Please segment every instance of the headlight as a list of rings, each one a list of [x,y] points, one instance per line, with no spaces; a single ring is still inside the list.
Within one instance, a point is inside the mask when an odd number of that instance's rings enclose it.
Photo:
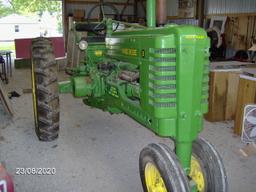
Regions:
[[[87,41],[83,40],[81,40],[78,45],[80,50],[84,50],[87,49],[88,45]]]

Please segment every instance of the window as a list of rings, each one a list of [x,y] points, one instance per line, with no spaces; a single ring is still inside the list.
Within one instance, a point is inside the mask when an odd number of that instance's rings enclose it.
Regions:
[[[15,26],[15,32],[19,32],[20,30],[19,29],[19,25],[15,25],[14,28]]]

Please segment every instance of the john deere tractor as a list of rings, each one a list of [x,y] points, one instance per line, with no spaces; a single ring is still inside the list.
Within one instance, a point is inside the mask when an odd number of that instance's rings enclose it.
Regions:
[[[104,38],[99,39],[97,35],[91,35],[79,42],[79,46],[85,53],[86,57],[84,63],[78,67],[66,69],[70,76],[70,80],[58,84],[56,64],[51,43],[48,39],[38,38],[33,40],[32,50],[33,60],[32,71],[34,107],[37,137],[42,141],[52,141],[58,137],[59,129],[59,93],[71,93],[77,98],[81,98],[85,104],[112,113],[124,113],[132,118],[161,137],[167,137],[173,140],[175,145],[175,150],[164,144],[150,144],[141,151],[139,159],[140,174],[144,192],[187,192],[191,191],[206,192],[226,192],[228,187],[226,173],[220,156],[214,147],[206,140],[197,136],[203,128],[203,115],[208,111],[208,94],[209,40],[206,33],[202,28],[186,25],[167,25],[160,27],[156,27],[155,0],[147,0],[147,27],[136,24],[123,23],[106,17],[99,24],[91,23],[86,25],[87,29],[98,33],[103,30]],[[120,24],[127,27],[122,30],[116,30]]]

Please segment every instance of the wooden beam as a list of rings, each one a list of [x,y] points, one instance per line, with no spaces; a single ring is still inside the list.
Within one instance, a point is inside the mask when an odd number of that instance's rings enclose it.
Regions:
[[[138,1],[136,0],[134,0],[134,5],[133,12],[134,10],[133,14],[134,12],[134,17],[137,18],[138,16]]]
[[[205,0],[197,0],[196,16],[196,17],[199,21],[199,26],[202,27],[203,27],[204,21],[204,14]]]
[[[66,3],[69,4],[97,4],[101,2],[99,1],[94,1],[96,0],[92,1],[88,1],[76,0],[67,0]],[[126,6],[124,5],[129,6],[134,6],[134,3],[128,3],[122,2],[124,3],[118,2],[106,2],[108,3],[119,6]]]

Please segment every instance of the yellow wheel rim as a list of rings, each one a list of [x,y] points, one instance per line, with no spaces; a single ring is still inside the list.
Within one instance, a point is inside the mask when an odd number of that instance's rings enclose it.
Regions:
[[[165,184],[161,175],[155,165],[151,163],[147,163],[145,169],[145,176],[146,184],[148,192],[167,192],[167,190]]]
[[[38,114],[37,109],[37,103],[36,88],[36,82],[35,71],[34,73],[35,67],[33,61],[32,62],[31,74],[32,82],[32,91],[33,105],[33,109],[35,121],[35,126],[37,130],[38,126],[38,117],[37,112]]]
[[[191,161],[191,168],[189,176],[190,176],[195,183],[196,183],[198,192],[204,192],[205,190],[205,179],[200,164],[196,158],[192,156]]]

